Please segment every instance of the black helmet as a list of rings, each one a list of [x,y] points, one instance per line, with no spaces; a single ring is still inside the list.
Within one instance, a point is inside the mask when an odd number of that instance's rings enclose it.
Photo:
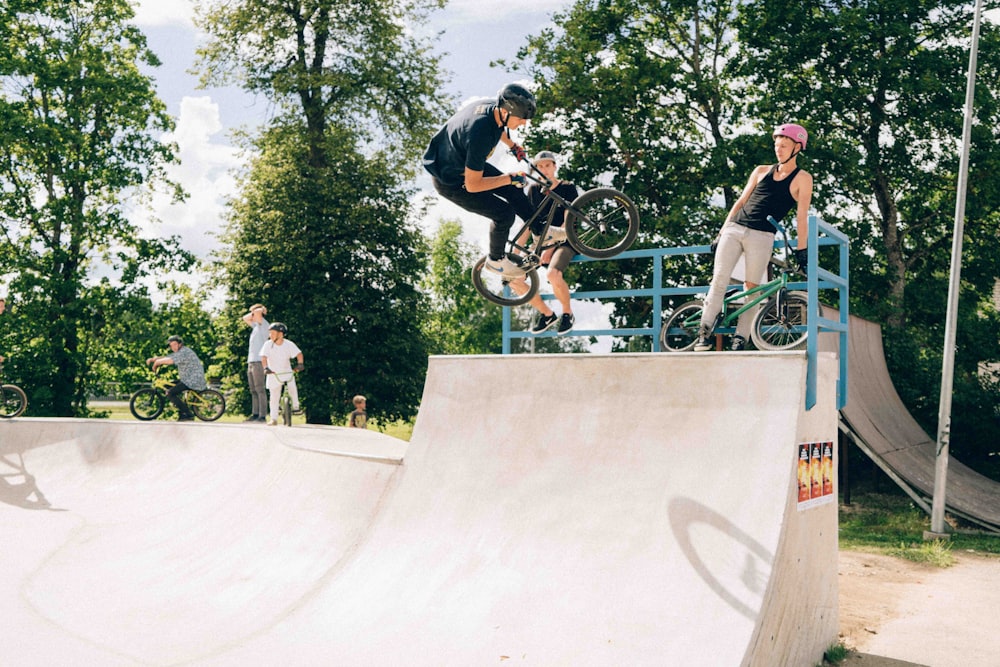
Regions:
[[[269,330],[273,330],[281,332],[283,334],[287,333],[288,329],[284,323],[280,322],[275,322],[269,325]]]
[[[167,340],[168,344],[171,342],[177,342],[182,345],[183,345],[183,340],[180,336],[176,335],[170,335]]]
[[[520,84],[512,83],[507,85],[499,91],[497,99],[498,107],[506,110],[513,115],[526,120],[531,119],[534,115],[536,111],[536,103],[534,95],[526,88]]]

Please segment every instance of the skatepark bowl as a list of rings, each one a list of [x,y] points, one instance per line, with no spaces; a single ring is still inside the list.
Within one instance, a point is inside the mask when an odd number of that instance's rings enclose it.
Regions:
[[[836,474],[820,495],[801,485],[800,451],[837,440],[836,361],[832,353],[820,354],[818,404],[804,410],[805,353],[768,353],[467,356],[431,358],[418,418],[409,444],[376,432],[334,427],[269,428],[253,425],[19,418],[0,423],[0,519],[5,528],[1,615],[7,631],[0,664],[24,666],[246,665],[734,665],[812,667],[838,638]],[[497,378],[523,378],[515,391],[490,389]]]

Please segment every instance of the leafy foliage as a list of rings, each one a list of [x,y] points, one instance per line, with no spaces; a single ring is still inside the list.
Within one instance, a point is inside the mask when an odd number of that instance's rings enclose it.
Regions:
[[[329,136],[330,166],[320,172],[307,165],[308,146],[299,127],[278,126],[268,131],[258,143],[259,155],[252,162],[239,198],[233,202],[228,237],[230,245],[222,261],[223,276],[232,297],[223,313],[223,321],[236,323],[252,302],[266,303],[270,322],[283,321],[289,328],[288,337],[303,349],[307,367],[298,380],[310,423],[330,423],[331,415],[350,412],[350,397],[358,393],[367,395],[369,414],[386,422],[415,415],[426,364],[426,347],[419,328],[424,308],[414,277],[422,273],[425,262],[422,237],[408,220],[409,192],[399,187],[396,175],[385,172],[380,154],[370,159],[356,152],[346,152],[342,136]],[[226,375],[245,373],[247,334],[225,327],[231,333]]]
[[[42,0],[5,3],[0,9],[0,230],[0,272],[12,275],[9,285],[10,301],[31,324],[7,350],[20,357],[15,368],[35,388],[30,406],[33,414],[67,416],[82,413],[93,379],[89,325],[108,316],[114,307],[104,299],[109,287],[89,288],[91,277],[113,274],[117,283],[128,286],[151,270],[189,266],[191,258],[179,251],[174,239],[148,239],[126,218],[126,201],[156,183],[180,192],[165,179],[164,166],[173,160],[173,147],[156,138],[172,125],[150,79],[138,67],[159,65],[155,56],[147,49],[144,36],[128,22],[134,13],[126,0],[100,0],[70,3]]]
[[[251,144],[257,153],[230,216],[230,248],[223,260],[223,274],[232,298],[224,315],[229,322],[251,302],[262,301],[290,327],[289,337],[304,349],[307,361],[301,384],[309,422],[330,424],[331,414],[350,411],[349,397],[359,392],[367,395],[369,414],[385,422],[415,414],[426,362],[426,346],[419,326],[424,306],[415,285],[426,265],[422,238],[408,221],[410,193],[403,185],[432,129],[434,113],[443,107],[436,93],[438,82],[437,60],[413,28],[426,22],[426,12],[441,3],[424,0],[365,1],[296,0],[280,3],[250,0],[241,3],[207,2],[199,12],[199,22],[211,39],[200,51],[203,79],[207,83],[236,82],[247,90],[264,94],[275,103],[279,114]]]

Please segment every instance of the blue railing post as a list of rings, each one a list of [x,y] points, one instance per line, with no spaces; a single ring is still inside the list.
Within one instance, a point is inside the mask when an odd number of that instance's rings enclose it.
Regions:
[[[847,393],[849,294],[849,241],[843,233],[815,216],[810,216],[808,228],[808,257],[809,273],[805,282],[788,283],[789,288],[801,289],[806,286],[808,301],[808,316],[806,409],[811,409],[816,403],[818,336],[821,331],[833,331],[839,333],[840,361],[838,387],[838,409],[846,405]],[[597,260],[577,255],[573,262],[616,261],[622,259],[649,258],[653,260],[652,287],[634,289],[581,291],[570,294],[576,299],[650,298],[653,310],[651,326],[619,329],[574,329],[570,335],[583,337],[604,335],[619,336],[652,336],[652,352],[661,352],[659,334],[663,320],[664,297],[687,296],[708,292],[708,286],[668,287],[664,285],[664,261],[667,256],[710,253],[709,245],[683,247],[672,247],[626,251],[610,259]],[[819,316],[819,289],[837,289],[840,315],[838,321]],[[527,331],[513,331],[510,307],[504,307],[502,319],[502,354],[511,354],[511,339],[533,336]],[[839,246],[839,265],[836,273],[820,267],[818,248],[825,245]],[[733,327],[716,329],[720,333],[733,333]],[[546,300],[554,300],[554,295],[546,294],[542,298]],[[783,247],[783,241],[775,240],[775,247]],[[554,331],[541,336],[555,336]]]

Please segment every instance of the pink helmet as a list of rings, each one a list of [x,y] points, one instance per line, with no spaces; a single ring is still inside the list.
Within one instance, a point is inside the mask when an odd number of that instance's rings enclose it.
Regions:
[[[782,136],[787,137],[800,144],[801,150],[805,150],[808,138],[808,134],[804,127],[800,125],[791,123],[786,123],[776,127],[772,133],[772,137]]]

